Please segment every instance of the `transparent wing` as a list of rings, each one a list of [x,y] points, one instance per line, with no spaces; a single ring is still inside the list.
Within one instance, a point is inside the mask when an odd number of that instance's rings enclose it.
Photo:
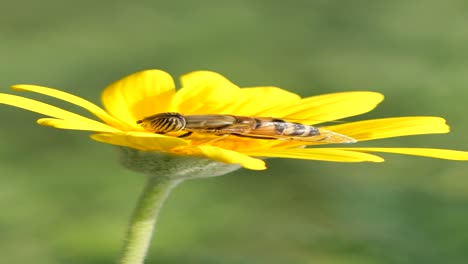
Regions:
[[[184,116],[184,117],[186,121],[186,128],[191,129],[199,129],[214,128],[218,128],[232,125],[236,122],[236,118],[234,116],[226,115],[186,115],[188,116]]]
[[[320,135],[313,136],[309,137],[305,137],[303,141],[321,142],[324,143],[355,143],[358,141],[355,139],[342,134],[319,128]],[[299,139],[294,139],[297,140]]]
[[[251,118],[241,117],[229,115],[190,115],[185,117],[186,123],[185,130],[189,131],[221,134],[238,133],[244,131],[250,131],[255,124],[255,120]]]
[[[245,132],[237,133],[237,135],[254,138],[267,139],[272,139],[292,141],[313,142],[330,144],[347,143],[356,143],[357,141],[356,139],[334,132],[327,130],[319,128],[320,134],[311,136],[290,136],[286,135],[264,134]]]

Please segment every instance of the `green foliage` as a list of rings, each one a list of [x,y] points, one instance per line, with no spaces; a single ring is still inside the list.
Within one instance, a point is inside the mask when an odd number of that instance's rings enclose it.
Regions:
[[[467,48],[468,4],[461,0],[435,1],[322,1],[187,1],[74,1],[40,1],[11,1],[3,3],[0,27],[0,84],[4,93],[11,84],[28,83],[58,88],[97,102],[101,90],[109,83],[135,71],[151,68],[163,69],[176,76],[192,70],[207,69],[222,73],[241,85],[274,85],[297,92],[304,96],[338,91],[369,90],[385,93],[386,99],[379,109],[361,118],[413,115],[439,115],[447,118],[454,131],[450,134],[394,139],[365,143],[374,146],[405,146],[468,149],[466,107],[468,76]],[[269,170],[261,172],[239,171],[228,176],[189,181],[176,188],[162,212],[156,236],[147,263],[191,263],[195,264],[282,263],[358,264],[377,263],[465,263],[468,258],[468,186],[467,163],[386,154],[387,164],[339,164],[308,161],[268,160]],[[38,115],[0,105],[1,128],[0,133],[0,255],[4,263],[110,263],[116,259],[131,211],[143,185],[143,177],[120,168],[113,147],[88,140],[86,132],[62,131],[37,126],[34,122]],[[31,96],[56,103],[47,97]],[[60,106],[76,109],[58,101]]]

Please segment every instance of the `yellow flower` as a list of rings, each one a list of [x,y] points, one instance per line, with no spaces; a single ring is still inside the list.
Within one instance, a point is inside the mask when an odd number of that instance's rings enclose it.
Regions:
[[[28,98],[7,94],[0,94],[0,103],[11,105],[49,116],[38,120],[41,125],[64,129],[93,131],[92,139],[109,144],[127,147],[146,152],[158,152],[183,156],[198,157],[231,164],[239,164],[248,169],[259,170],[265,169],[264,158],[277,157],[342,162],[383,162],[382,158],[368,152],[384,152],[423,156],[455,160],[468,160],[468,152],[439,149],[417,148],[376,148],[348,146],[324,147],[324,142],[304,142],[243,137],[229,135],[221,137],[205,133],[198,133],[185,137],[177,137],[181,134],[157,134],[144,129],[137,121],[157,113],[176,112],[183,115],[206,114],[227,114],[240,116],[271,117],[289,120],[307,120],[304,124],[315,126],[321,122],[337,120],[362,114],[370,111],[384,99],[380,93],[362,91],[344,92],[302,98],[295,94],[276,87],[256,87],[240,88],[221,75],[207,71],[197,71],[181,76],[181,88],[176,92],[174,82],[170,75],[160,70],[146,70],[126,77],[108,86],[102,93],[102,101],[106,110],[82,98],[54,89],[32,85],[16,85],[12,88],[19,91],[30,91],[54,97],[84,108],[102,121],[101,122]],[[326,126],[325,129],[362,141],[402,136],[439,133],[449,133],[449,128],[442,117],[418,116],[377,119]]]

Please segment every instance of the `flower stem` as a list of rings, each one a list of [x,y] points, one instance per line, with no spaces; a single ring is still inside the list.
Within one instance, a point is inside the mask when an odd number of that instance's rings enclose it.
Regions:
[[[118,263],[123,264],[140,264],[144,261],[149,245],[150,245],[153,232],[161,207],[171,191],[181,180],[175,180],[164,177],[155,177],[149,176],[144,190],[139,199],[130,222],[129,225],[121,257]]]

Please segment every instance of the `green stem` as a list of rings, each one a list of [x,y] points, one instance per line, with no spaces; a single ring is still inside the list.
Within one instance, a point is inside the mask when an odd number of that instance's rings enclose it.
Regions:
[[[150,245],[153,232],[161,207],[168,196],[172,188],[176,186],[181,180],[174,180],[164,177],[153,177],[149,176],[145,188],[138,201],[129,225],[121,257],[118,263],[123,264],[139,264],[143,263],[149,246]]]

